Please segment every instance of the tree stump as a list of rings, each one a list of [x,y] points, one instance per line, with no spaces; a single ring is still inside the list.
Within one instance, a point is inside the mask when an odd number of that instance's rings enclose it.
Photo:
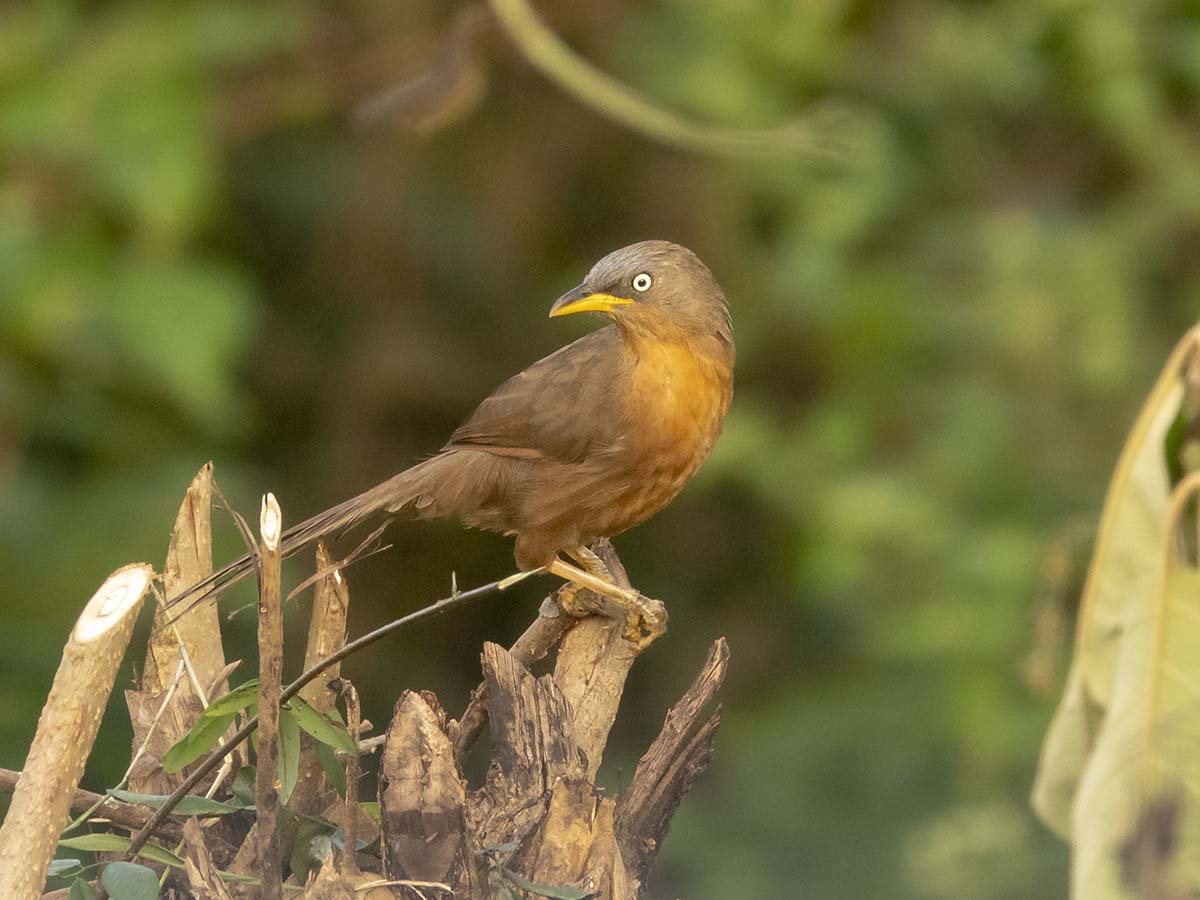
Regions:
[[[624,622],[597,615],[573,621],[552,603],[511,652],[489,642],[481,654],[484,680],[461,722],[447,722],[434,695],[407,691],[397,703],[380,762],[380,806],[385,873],[393,880],[445,884],[457,897],[477,900],[540,887],[553,888],[552,896],[592,896],[608,900],[639,899],[678,804],[711,759],[720,712],[705,712],[726,674],[729,652],[723,637],[714,643],[694,684],[668,714],[661,733],[643,757],[627,790],[620,798],[610,797],[594,782],[630,667],[645,647],[624,639]],[[491,724],[491,761],[484,785],[470,792],[457,762],[479,731],[483,717]],[[536,649],[545,654],[544,635],[561,637],[553,674],[536,677],[526,668]],[[601,547],[613,571],[623,573],[610,547]],[[541,619],[568,619],[568,628],[554,628]]]

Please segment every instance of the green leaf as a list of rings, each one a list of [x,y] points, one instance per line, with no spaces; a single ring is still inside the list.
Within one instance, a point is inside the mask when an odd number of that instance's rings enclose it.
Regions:
[[[298,822],[289,864],[301,882],[306,881],[310,872],[316,872],[332,854],[332,843],[329,836],[337,829],[333,824],[316,818],[297,816]]]
[[[261,885],[261,878],[222,870],[218,870],[218,875],[222,880],[237,883],[252,885]]]
[[[242,808],[254,808],[256,800],[256,768],[252,766],[244,766],[239,769],[234,778],[231,789],[234,800]]]
[[[147,867],[127,862],[118,861],[110,863],[104,868],[100,881],[113,900],[157,900],[159,893],[158,877],[155,872]]]
[[[348,754],[357,752],[357,745],[344,725],[335,722],[318,711],[300,697],[294,697],[287,705],[295,716],[299,726],[319,743],[329,746]]]
[[[74,858],[59,858],[51,861],[47,875],[54,877],[61,877],[82,867],[81,860]]]
[[[211,702],[200,717],[219,717],[238,712],[257,702],[258,690],[258,679],[251,679]]]
[[[189,732],[167,751],[163,760],[163,770],[169,774],[177,772],[211,750],[233,721],[237,713],[253,705],[257,701],[258,681],[251,679],[213,701],[196,720]]]
[[[512,870],[501,867],[501,874],[519,889],[553,900],[587,900],[596,896],[595,892],[588,892],[581,889],[563,885],[546,885],[532,882]]]
[[[280,783],[280,803],[287,804],[298,779],[300,748],[300,728],[295,718],[287,708],[280,710],[279,729],[279,754],[278,763]]]
[[[381,819],[381,809],[378,801],[365,801],[358,804],[363,810],[374,822],[379,823]]]
[[[95,833],[69,838],[64,838],[59,841],[59,846],[73,849],[94,851],[123,852],[127,850],[131,842],[129,837],[121,835],[101,833]],[[183,860],[170,851],[153,843],[148,843],[137,853],[142,857],[155,862],[174,867],[183,867]]]
[[[72,884],[68,896],[68,900],[94,900],[96,893],[95,889],[89,881],[82,877],[78,877]]]
[[[241,807],[206,798],[201,796],[187,795],[172,810],[172,815],[214,817],[240,811]],[[116,799],[157,809],[161,808],[167,799],[167,795],[151,795],[113,789],[106,792]]]
[[[331,746],[317,742],[314,747],[318,761],[323,771],[340,796],[345,797],[346,793],[346,778],[344,766],[337,758],[335,751]]]
[[[211,717],[206,713],[199,717],[190,731],[168,750],[163,759],[163,770],[169,774],[176,773],[211,750],[226,731],[236,716],[236,711],[221,716]]]

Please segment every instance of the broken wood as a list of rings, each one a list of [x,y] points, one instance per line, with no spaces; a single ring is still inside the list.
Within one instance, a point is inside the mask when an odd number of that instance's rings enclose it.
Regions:
[[[557,594],[546,598],[539,611],[539,615],[509,650],[521,665],[528,667],[541,660],[560,642],[567,631],[580,620],[562,611]],[[473,691],[466,710],[460,720],[449,725],[457,762],[461,766],[464,757],[471,749],[486,726],[488,719],[488,708],[487,685],[484,681]]]
[[[183,697],[207,690],[225,666],[216,598],[210,597],[199,602],[189,613],[167,626],[168,616],[162,606],[156,609],[154,625],[148,644],[146,662],[142,680],[144,691],[160,691],[169,688],[180,657],[180,647],[186,652],[196,681],[189,678],[179,690]],[[211,505],[213,490],[213,466],[210,461],[202,467],[188,488],[178,513],[169,546],[163,577],[165,600],[169,602],[212,573]],[[218,695],[226,692],[227,686],[218,683],[214,692]]]
[[[140,603],[154,574],[150,565],[133,563],[111,574],[88,602],[72,630],[43,710],[7,815],[0,829],[0,896],[10,900],[31,900],[39,897],[70,807],[133,629]]]
[[[382,846],[385,871],[395,878],[450,883],[455,891],[473,888],[474,849],[467,844],[465,828],[466,784],[457,770],[452,745],[445,731],[445,715],[433,694],[406,691],[397,703],[380,760],[379,797],[381,808]]]
[[[639,883],[644,882],[653,866],[679,804],[699,776],[707,767],[713,755],[715,734],[720,724],[720,708],[701,723],[701,717],[724,682],[728,667],[729,647],[724,638],[719,638],[711,647],[700,672],[683,697],[669,710],[660,733],[639,762],[629,786],[621,795],[616,808],[616,837],[632,875]]]
[[[188,770],[167,775],[160,763],[166,751],[190,730],[210,698],[227,692],[226,668],[216,598],[204,599],[190,613],[168,624],[169,617],[162,603],[156,607],[153,627],[147,642],[145,666],[139,688],[124,692],[133,730],[133,747],[143,753],[140,764],[130,773],[129,788],[137,793],[168,794],[185,778]],[[206,463],[190,483],[178,512],[163,572],[164,595],[168,602],[212,573],[211,505],[214,487],[212,463]]]
[[[233,900],[232,894],[221,878],[207,846],[202,830],[194,818],[189,818],[183,828],[184,856],[185,872],[193,892],[198,900]]]

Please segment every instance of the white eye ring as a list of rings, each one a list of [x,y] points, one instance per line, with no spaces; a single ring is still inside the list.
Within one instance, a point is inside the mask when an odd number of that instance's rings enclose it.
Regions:
[[[652,277],[647,273],[643,272],[638,274],[633,278],[632,283],[634,290],[641,292],[648,290],[652,285]]]

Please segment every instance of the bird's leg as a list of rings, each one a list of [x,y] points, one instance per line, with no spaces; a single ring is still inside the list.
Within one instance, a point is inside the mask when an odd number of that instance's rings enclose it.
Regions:
[[[565,551],[583,566],[582,570],[557,558],[547,567],[548,571],[568,581],[571,587],[564,605],[568,610],[578,589],[586,589],[601,596],[614,600],[626,614],[626,638],[638,644],[648,643],[665,631],[665,612],[659,603],[642,598],[638,591],[617,585],[610,571],[601,558],[589,549],[581,545],[567,547]]]
[[[611,585],[619,588],[617,580],[601,557],[585,545],[580,544],[565,548],[567,554],[580,564],[587,573]],[[637,591],[633,591],[633,595],[637,595]]]

